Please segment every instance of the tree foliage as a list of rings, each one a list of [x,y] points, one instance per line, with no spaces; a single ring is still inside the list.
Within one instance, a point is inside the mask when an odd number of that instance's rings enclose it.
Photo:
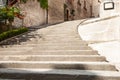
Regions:
[[[40,4],[41,8],[46,9],[48,8],[48,0],[37,0]],[[26,3],[28,0],[19,0],[22,2]]]
[[[46,9],[48,8],[48,0],[38,0],[40,3],[41,8]]]
[[[19,0],[22,2],[26,3],[28,0]]]

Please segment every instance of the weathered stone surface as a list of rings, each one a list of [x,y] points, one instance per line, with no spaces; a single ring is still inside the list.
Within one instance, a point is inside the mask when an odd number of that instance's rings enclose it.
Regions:
[[[40,3],[37,2],[37,0],[28,0],[28,2],[24,4],[20,4],[20,7],[23,12],[25,12],[26,17],[25,17],[24,21],[24,25],[27,26],[34,26],[44,24],[46,23],[46,17],[45,13],[46,15],[46,11],[40,7]]]
[[[68,41],[67,43],[71,43],[71,42],[76,44],[80,42],[81,43],[87,43],[81,40],[80,38],[78,41],[79,36],[74,38],[73,35],[77,36],[78,34],[76,30],[77,29],[77,25],[82,21],[78,20],[77,21],[73,21],[67,22],[61,24],[49,26],[45,28],[40,29],[34,32],[38,34],[34,36],[42,35],[40,34],[44,33],[41,38],[38,38],[34,37],[34,39],[30,41],[25,41],[26,44],[19,45],[18,47],[5,48],[8,50],[6,51],[5,49],[1,48],[4,51],[0,51],[1,58],[0,65],[0,72],[1,76],[0,77],[3,78],[21,79],[32,80],[40,80],[38,79],[45,80],[120,80],[120,73],[116,70],[115,66],[107,62],[104,57],[100,57],[100,56],[97,52],[92,49],[88,50],[87,47],[82,50],[81,50],[85,45],[79,44],[81,45],[64,45],[62,46],[58,45],[54,46],[56,45],[51,46],[50,44],[46,43],[46,41],[49,41],[49,43],[54,44],[53,39],[54,41],[55,36],[58,38],[55,43],[62,43],[62,44],[66,42],[65,40],[61,41],[58,40],[62,37]],[[48,35],[52,37],[46,37],[46,39],[49,38],[51,38],[51,40],[40,39]],[[34,44],[34,46],[29,46],[30,42]],[[44,46],[40,44],[47,44],[47,46]],[[33,43],[38,43],[37,45]],[[56,48],[60,50],[58,50],[54,49]],[[47,70],[43,71],[45,70],[43,69],[49,69]],[[27,46],[28,47],[23,47],[23,46]],[[97,57],[94,56],[99,56],[99,58]],[[74,48],[78,48],[77,50]],[[73,34],[72,36],[71,33]],[[70,38],[67,37],[69,36]],[[77,41],[74,40],[76,39]],[[97,78],[92,78],[95,77]],[[64,32],[64,36],[63,34]]]
[[[68,16],[68,18],[67,20],[71,20],[76,19],[74,20],[79,19],[94,17],[98,17],[99,16],[99,12],[100,8],[99,10],[100,4],[99,6],[100,3],[96,0],[66,0],[65,5],[66,3],[65,11],[65,18],[67,18],[66,16]],[[68,14],[67,12],[68,10]]]
[[[48,16],[49,14],[48,19],[48,23],[52,24],[51,23],[53,24],[54,23],[63,22],[64,20],[64,0],[48,0],[49,7],[48,12]]]

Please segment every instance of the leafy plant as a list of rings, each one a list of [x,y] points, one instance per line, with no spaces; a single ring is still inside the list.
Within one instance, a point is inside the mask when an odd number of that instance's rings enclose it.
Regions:
[[[21,28],[12,30],[4,32],[0,34],[0,41],[4,40],[11,37],[15,36],[28,31],[28,28],[23,27]]]
[[[48,8],[48,0],[38,0],[40,3],[41,8],[46,9]]]
[[[18,17],[22,14],[20,14],[20,10],[16,7],[12,7],[7,6],[0,8],[0,20],[4,20],[6,25],[8,25],[8,26],[11,30],[12,25],[12,21],[13,22],[15,17],[16,17],[20,18]],[[8,24],[7,23],[8,21]]]
[[[6,6],[2,8],[0,8],[0,18],[8,20],[6,19],[10,20],[8,19],[15,19],[13,18],[17,15],[15,14],[20,14],[20,10],[16,7],[10,7]]]
[[[48,8],[48,0],[37,0],[40,4],[41,8],[46,9]],[[29,0],[20,0],[21,2],[25,3]]]

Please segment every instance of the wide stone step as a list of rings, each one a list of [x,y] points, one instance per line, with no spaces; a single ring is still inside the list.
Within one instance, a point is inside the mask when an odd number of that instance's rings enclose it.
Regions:
[[[26,43],[31,44],[35,43],[33,44],[37,43],[35,44],[46,43],[74,43],[83,44],[87,44],[87,42],[86,41],[76,40],[60,40],[62,41],[56,40],[49,40],[44,39],[40,40],[35,40],[27,42],[23,42],[22,44]]]
[[[73,30],[62,30],[63,29],[55,30],[51,32],[51,34],[46,34],[46,35],[56,35],[56,36],[59,36],[59,35],[70,35],[71,36],[71,35],[77,36],[77,35],[79,36],[78,33],[76,30],[73,31]],[[59,34],[59,35],[56,35],[56,34]],[[53,34],[56,33],[56,34]],[[61,30],[61,31],[60,30]]]
[[[47,41],[52,41],[63,42],[61,41],[68,42],[73,42],[71,41],[76,42],[76,41],[79,42],[81,40],[79,39],[69,39],[65,38],[61,39],[62,38],[58,39],[60,38],[56,39],[52,38],[53,39],[46,38],[42,38],[42,40]]]
[[[77,44],[84,45],[88,45],[88,43],[87,42],[77,41],[64,41],[52,40],[48,40],[40,41],[36,40],[38,41],[26,42],[22,42],[21,45],[27,45],[32,44],[32,45],[36,44],[34,45],[41,44],[49,44],[47,45],[51,44],[53,45],[56,44],[61,44],[59,43],[64,44],[64,43],[67,44]]]
[[[9,48],[0,48],[0,51],[19,51],[26,50],[24,51],[31,50],[35,47],[11,47]]]
[[[48,42],[50,43],[34,43],[23,45],[22,44],[18,45],[9,45],[0,47],[3,49],[4,48],[19,47],[30,47],[43,46],[88,46],[88,44],[86,43],[52,43]]]
[[[112,71],[104,71],[88,70],[69,70],[53,69],[0,69],[0,72],[2,80],[4,80],[5,77],[5,79],[8,78],[12,80],[16,79],[19,80],[19,79],[22,80],[120,80],[120,72]]]
[[[80,40],[82,39],[78,36],[70,36],[58,35],[46,35],[41,37],[46,38],[59,38],[63,39],[65,38],[72,39],[70,38],[74,39],[78,39]]]
[[[111,71],[115,71],[116,70],[115,66],[112,65],[106,62],[75,62],[71,61],[73,62],[69,61],[71,62],[67,61],[0,61],[0,66],[1,64],[0,68],[28,68],[41,69],[45,68],[50,69],[71,69],[86,70],[98,70]]]
[[[58,37],[46,37],[42,39],[49,40],[59,40],[57,41],[62,40],[66,41],[67,39],[67,41],[69,40],[73,40],[80,41],[80,38],[75,38],[65,37],[64,35],[64,38]]]
[[[46,47],[42,46],[44,47],[38,47],[33,49],[37,51],[38,50],[92,50],[92,48],[91,47],[83,46],[84,47],[80,46],[61,46],[63,47],[58,46],[54,46],[50,47],[51,46]]]
[[[29,50],[37,50],[35,51],[42,50],[92,50],[92,48],[91,47],[83,46],[84,47],[80,46],[39,46],[37,47],[26,47],[28,48],[24,47],[17,47],[19,48],[15,47],[17,48],[14,47],[10,48],[6,48],[0,49],[0,51],[5,51],[3,50],[12,51],[16,51]]]
[[[17,45],[15,47],[20,47],[23,46],[23,47],[27,47],[28,45],[29,47],[35,47],[35,46],[88,46],[88,44],[87,43],[50,43],[50,42],[49,43],[38,43],[38,44],[37,43],[26,44],[26,45]],[[13,46],[14,47],[14,46]]]
[[[22,51],[33,50],[37,51],[42,50],[92,50],[92,48],[91,47],[83,46],[39,46],[37,47],[31,47],[25,48],[27,47],[23,48],[25,47],[20,47],[16,48],[18,47],[14,48],[4,48],[0,50],[1,51]]]
[[[45,37],[56,37],[65,38],[65,36],[63,35],[45,35]],[[76,35],[74,36],[67,36],[67,38],[80,38],[80,36]]]
[[[47,43],[49,44],[45,43],[42,43],[38,44],[33,44],[19,45],[10,45],[1,47],[0,50],[1,51],[8,49],[19,48],[17,49],[21,48],[25,49],[23,48],[31,48],[31,49],[35,47],[49,47],[47,46],[52,47],[56,46],[59,47],[65,46],[66,47],[72,46],[79,47],[81,46],[84,47],[88,47],[88,45],[86,44],[68,44],[60,43],[62,44],[58,43],[60,44],[56,43],[55,44],[51,43]]]
[[[97,55],[88,55],[90,56],[84,55],[58,55],[60,56],[56,55],[6,55],[4,56],[0,56],[0,60],[3,61],[80,61],[84,62],[82,61],[86,62],[84,61],[92,62],[90,61],[95,62],[102,62],[106,61],[105,58],[105,57]]]
[[[33,51],[29,50],[27,51],[0,51],[0,55],[98,55],[97,51],[89,50],[42,50],[38,51],[32,50]]]
[[[43,46],[41,45],[46,45],[50,46],[48,45],[53,46],[87,46],[89,44],[85,43],[79,43],[67,42],[68,43],[64,42],[66,43],[62,42],[41,42],[39,43],[29,43],[31,44],[27,43],[25,44],[27,45],[31,45],[29,46],[34,45],[32,46],[37,45],[35,46],[39,45]],[[23,44],[23,46],[24,46],[24,45]]]

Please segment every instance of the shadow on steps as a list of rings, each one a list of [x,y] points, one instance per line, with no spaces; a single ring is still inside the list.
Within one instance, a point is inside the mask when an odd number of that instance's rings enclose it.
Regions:
[[[36,69],[32,70],[26,69],[27,70],[23,69],[24,70],[20,69],[22,70],[18,69],[7,69],[7,68],[5,69],[7,70],[3,69],[4,70],[0,69],[0,79],[4,80],[5,79],[10,79],[15,80],[13,79],[18,80],[119,80],[120,78],[120,77],[114,77],[110,76],[106,77],[104,76],[100,76],[97,74],[91,71],[83,71],[85,70],[84,66],[80,66],[84,69],[82,70],[80,70],[76,69],[78,70],[72,69],[57,69],[57,67],[55,67],[52,69],[45,70],[41,69],[41,71],[38,69],[34,70]],[[77,69],[77,66],[76,67]]]

